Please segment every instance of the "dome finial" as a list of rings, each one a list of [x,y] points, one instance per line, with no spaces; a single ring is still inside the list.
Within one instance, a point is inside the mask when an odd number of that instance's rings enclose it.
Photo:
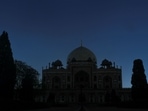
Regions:
[[[82,46],[82,39],[81,41],[81,48]]]

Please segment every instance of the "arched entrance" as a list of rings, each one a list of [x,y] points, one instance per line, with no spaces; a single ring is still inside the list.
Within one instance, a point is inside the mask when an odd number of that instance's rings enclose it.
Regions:
[[[74,80],[74,87],[77,88],[81,89],[82,87],[82,89],[85,88],[89,88],[90,86],[89,78],[89,74],[87,72],[83,71],[79,71],[76,75],[75,73]]]
[[[109,76],[105,76],[103,79],[103,87],[107,89],[111,89],[112,87],[112,78]]]
[[[56,89],[60,89],[61,87],[61,79],[57,76],[56,76],[52,78],[52,88]]]
[[[86,101],[86,97],[84,93],[82,93],[78,95],[78,102],[83,103]]]
[[[53,93],[49,93],[49,95],[47,101],[48,102],[51,104],[54,104],[55,102],[55,94]]]

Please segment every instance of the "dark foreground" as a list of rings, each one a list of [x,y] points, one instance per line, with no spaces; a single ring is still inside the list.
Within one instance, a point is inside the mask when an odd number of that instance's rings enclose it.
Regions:
[[[110,107],[85,107],[85,110],[83,111],[147,111],[147,109],[138,109],[124,108]],[[23,110],[26,111],[80,111],[80,107],[52,107],[50,108],[43,109],[29,110]]]
[[[4,105],[4,104],[0,107],[0,111],[9,111],[7,110],[12,111],[10,110],[17,111],[80,111],[80,104],[75,104],[65,105],[67,104],[61,105],[50,105],[46,103],[32,103],[24,102],[26,103],[20,102],[15,102],[11,103],[12,102],[8,103]],[[141,104],[141,105],[129,102],[125,102],[127,103],[124,103],[116,105],[110,105],[106,104],[101,105],[95,104],[85,104],[83,105],[84,109],[83,111],[148,111],[148,104],[146,101],[145,105]]]

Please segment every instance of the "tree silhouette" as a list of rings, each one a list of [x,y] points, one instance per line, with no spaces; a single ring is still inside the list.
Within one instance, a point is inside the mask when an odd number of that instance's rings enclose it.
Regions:
[[[133,72],[131,81],[132,87],[132,97],[134,101],[144,101],[147,97],[146,98],[147,93],[146,95],[147,91],[147,83],[146,76],[144,72],[145,72],[142,60],[140,59],[136,59],[135,61],[134,59],[133,66],[133,70],[132,68]]]
[[[20,96],[20,99],[24,101],[33,101],[34,89],[38,88],[39,82],[38,78],[39,74],[35,69],[25,63],[21,61],[15,60],[16,68],[16,81],[15,88],[18,92]]]
[[[11,100],[13,99],[14,89],[15,82],[16,76],[16,68],[14,62],[13,56],[11,48],[11,46],[10,42],[8,38],[8,33],[4,31],[0,37],[0,100],[4,101]]]

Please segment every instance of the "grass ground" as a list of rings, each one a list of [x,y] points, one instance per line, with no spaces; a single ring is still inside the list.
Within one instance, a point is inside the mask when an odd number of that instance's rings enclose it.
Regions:
[[[147,109],[135,109],[121,108],[111,108],[107,107],[109,108],[89,108],[85,110],[88,111],[147,111]],[[79,109],[63,108],[47,108],[49,109],[45,109],[31,110],[23,110],[26,111],[78,111]]]
[[[148,111],[148,109],[143,109],[129,108],[125,108],[111,107],[95,107],[85,106],[84,110],[85,108],[85,111]],[[26,111],[79,111],[80,107],[81,106],[74,106],[76,107],[72,106],[74,107],[54,107],[43,109],[29,110],[23,110]]]
[[[13,103],[11,103],[3,105],[5,107],[0,107],[0,110],[1,111],[1,110],[2,109],[6,109],[18,111],[79,111],[80,109],[80,104],[63,105],[52,105],[52,106],[46,103],[47,104],[43,103],[30,103],[16,102],[12,104]],[[85,111],[148,111],[148,107],[145,107],[148,103],[144,104],[146,105],[138,106],[138,104],[133,104],[126,102],[126,105],[125,103],[120,105],[117,106],[119,107],[115,107],[112,105],[106,105],[102,104],[104,105],[93,104],[89,105],[91,104],[84,104],[84,107]],[[137,106],[139,107],[136,107]],[[2,111],[5,111],[3,110]]]

